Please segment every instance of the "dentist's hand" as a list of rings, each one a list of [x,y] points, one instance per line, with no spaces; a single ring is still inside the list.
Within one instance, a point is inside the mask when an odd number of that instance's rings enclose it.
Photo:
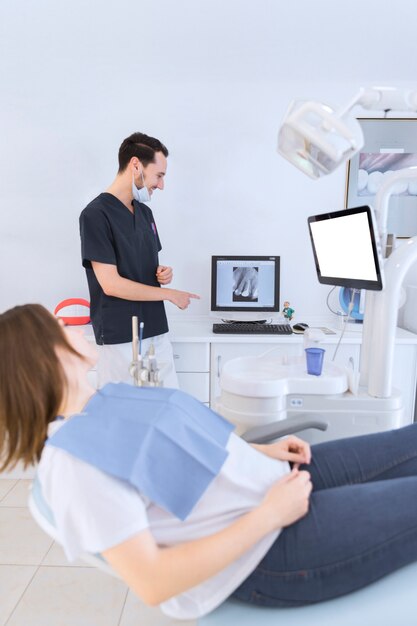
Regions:
[[[167,299],[181,309],[185,309],[189,306],[191,299],[200,299],[200,296],[192,293],[176,290],[171,289],[167,289],[168,295]]]
[[[156,276],[157,280],[161,285],[165,285],[169,284],[172,280],[173,276],[173,271],[171,267],[167,266],[158,266],[157,270],[156,271]]]
[[[266,523],[270,525],[271,531],[279,528],[288,526],[302,518],[307,514],[309,507],[309,500],[312,489],[312,485],[309,472],[293,469],[292,472],[274,484],[269,490],[264,500],[260,506],[265,517]]]

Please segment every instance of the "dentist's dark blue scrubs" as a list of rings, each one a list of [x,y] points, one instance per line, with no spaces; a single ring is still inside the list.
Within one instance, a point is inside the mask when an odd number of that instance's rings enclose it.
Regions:
[[[151,209],[145,204],[133,201],[133,213],[118,199],[110,193],[102,193],[83,210],[80,216],[80,228],[82,255],[82,263],[86,271],[90,295],[91,319],[97,344],[102,345],[132,342],[132,316],[137,316],[140,322],[144,322],[144,338],[157,336],[168,332],[168,327],[164,304],[162,301],[150,301],[142,302],[126,300],[106,295],[100,285],[92,268],[92,261],[108,264],[116,265],[120,276],[149,286],[160,287],[156,279],[156,271],[159,264],[158,254],[161,249],[161,245]]]
[[[91,316],[96,342],[100,347],[97,369],[99,387],[109,382],[132,382],[129,372],[129,367],[132,360],[132,316],[137,316],[139,321],[144,323],[143,340],[143,356],[152,341],[158,362],[166,364],[164,372],[164,385],[168,387],[178,387],[178,381],[175,370],[171,345],[167,337],[168,325],[163,301],[132,301],[106,295],[99,284],[92,267],[92,261],[116,266],[120,276],[133,281],[155,287],[160,287],[156,277],[156,271],[159,264],[158,254],[161,249],[161,245],[151,209],[145,204],[133,201],[133,213],[119,200],[110,193],[102,193],[83,210],[80,216],[80,228],[82,255],[82,262],[86,272],[90,295]]]

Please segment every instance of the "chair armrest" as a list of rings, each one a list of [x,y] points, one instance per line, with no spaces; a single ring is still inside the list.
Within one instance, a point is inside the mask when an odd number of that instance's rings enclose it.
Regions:
[[[324,431],[328,429],[328,422],[323,419],[320,414],[302,414],[295,417],[289,418],[258,427],[251,428],[242,435],[242,439],[248,442],[261,444],[270,442],[272,440],[310,428],[314,428]]]

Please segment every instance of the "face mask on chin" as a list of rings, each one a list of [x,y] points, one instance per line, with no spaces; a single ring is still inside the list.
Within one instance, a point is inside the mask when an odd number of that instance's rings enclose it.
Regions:
[[[137,188],[134,180],[134,176],[132,172],[132,194],[135,201],[142,202],[151,202],[151,197],[149,191],[145,184],[143,173],[143,171],[141,168],[141,174],[143,186],[141,189]]]

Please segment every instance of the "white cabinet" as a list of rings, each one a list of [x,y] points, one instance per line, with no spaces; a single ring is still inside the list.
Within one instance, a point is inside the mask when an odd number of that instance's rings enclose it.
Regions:
[[[193,343],[181,342],[172,342],[175,367],[178,377],[180,388],[184,391],[195,397],[202,402],[208,404],[210,399],[210,346],[209,342],[197,342]]]

